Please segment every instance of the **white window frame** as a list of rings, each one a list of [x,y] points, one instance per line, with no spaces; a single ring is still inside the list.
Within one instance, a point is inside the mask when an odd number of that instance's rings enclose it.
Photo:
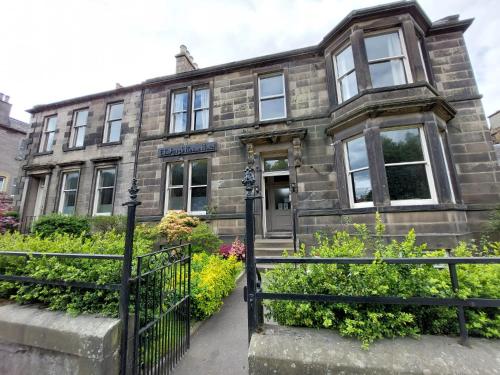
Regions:
[[[192,131],[199,130],[207,130],[210,126],[210,88],[206,86],[200,86],[202,87],[197,87],[193,88],[192,92],[191,107],[191,127],[190,127]],[[202,111],[206,111],[209,113],[208,118],[208,123],[206,128],[200,129],[195,129],[195,116],[196,112],[204,112]],[[196,91],[201,91],[205,89],[208,93],[208,103],[207,107],[195,108],[195,101]]]
[[[113,143],[120,142],[121,137],[122,133],[123,111],[124,111],[124,101],[118,101],[116,102],[108,103],[107,106],[106,113],[106,117],[104,129],[103,139],[103,143]],[[110,131],[111,129],[110,122],[117,122],[115,121],[120,121],[120,139],[117,141],[110,141]],[[110,120],[110,115],[112,106],[119,105],[120,103],[122,106],[122,113],[120,119],[116,119]]]
[[[258,77],[259,104],[259,121],[270,121],[279,119],[283,119],[287,118],[287,105],[286,100],[285,79],[283,71],[262,75]],[[283,116],[274,117],[272,118],[262,118],[262,112],[261,105],[263,100],[276,99],[279,98],[283,98]],[[261,83],[262,79],[271,78],[277,76],[281,76],[282,80],[282,85],[283,93],[275,95],[262,96]]]
[[[424,159],[423,161],[393,163],[384,163],[384,174],[386,167],[397,166],[411,165],[424,164],[426,172],[431,198],[427,199],[422,199],[418,198],[414,199],[392,200],[390,202],[391,206],[416,205],[433,204],[437,204],[437,196],[428,151],[423,127],[421,125],[417,126],[407,126],[393,127],[381,129],[381,135],[385,131],[408,129],[418,129],[420,137],[421,146]],[[387,182],[387,189],[389,189],[389,182]]]
[[[349,198],[350,207],[355,208],[370,207],[374,207],[373,196],[373,187],[370,175],[370,182],[372,190],[372,201],[368,202],[355,202],[354,197],[355,196],[354,187],[352,183],[352,179],[351,175],[356,172],[367,170],[370,171],[370,164],[366,167],[351,170],[350,167],[348,148],[347,143],[361,137],[364,138],[365,144],[366,146],[366,139],[364,134],[361,134],[347,139],[343,142],[344,154],[344,161],[346,172],[348,186]],[[368,151],[367,149],[367,156],[369,159]]]
[[[448,161],[446,150],[444,146],[444,140],[445,132],[439,132],[439,137],[442,153],[444,160],[446,170],[447,178],[451,193],[451,199],[453,203],[456,203],[456,199],[454,189],[452,182],[451,175],[450,167]]]
[[[53,151],[53,147],[55,142],[55,136],[57,128],[57,114],[53,115],[52,115],[45,117],[44,122],[43,130],[39,147],[39,152],[49,152]],[[48,125],[51,118],[55,118],[55,125],[54,130],[52,130],[48,131]],[[53,133],[54,135],[52,139],[52,143],[50,144],[50,148],[48,147],[49,145],[48,141],[49,135],[49,134]]]
[[[170,128],[169,132],[173,134],[188,132],[188,127],[187,118],[186,121],[185,127],[183,131],[175,131],[175,115],[177,114],[186,113],[186,118],[189,111],[189,91],[186,89],[181,90],[173,91],[170,100],[171,100],[170,105],[171,110],[170,111],[170,124],[169,128]],[[179,94],[186,94],[187,98],[187,107],[185,111],[175,111],[175,96]]]
[[[62,180],[61,187],[59,202],[58,212],[62,214],[63,212],[65,197],[66,193],[69,192],[75,191],[76,195],[75,196],[75,212],[72,214],[76,214],[76,202],[78,195],[78,191],[80,176],[80,170],[76,169],[78,170],[66,170],[63,172],[63,176]],[[78,173],[78,177],[77,186],[75,189],[65,189],[66,180],[69,173]]]
[[[85,145],[85,136],[86,130],[88,123],[88,115],[89,109],[87,108],[83,108],[74,111],[71,131],[70,142],[69,141],[70,148],[80,147],[84,147]],[[84,112],[86,111],[87,113],[87,121],[85,124],[81,125],[77,125],[77,121],[78,115],[80,112]],[[81,146],[76,146],[76,142],[78,138],[77,134],[81,131],[85,132],[84,133],[83,138],[84,136],[83,143]]]
[[[413,79],[410,67],[409,60],[404,37],[403,33],[401,28],[393,28],[391,29],[386,29],[374,32],[368,33],[364,35],[364,40],[370,37],[387,34],[390,34],[396,32],[398,33],[401,46],[401,50],[402,54],[400,55],[393,56],[375,59],[373,60],[368,60],[368,72],[369,70],[369,66],[376,63],[386,62],[394,60],[402,60],[406,78],[406,83],[402,84],[408,84],[413,83]],[[390,86],[382,86],[376,88],[388,87],[392,87]],[[372,78],[370,72],[370,80]]]
[[[7,177],[5,176],[0,176],[0,192],[2,192],[6,191],[7,179]]]
[[[417,41],[420,57],[424,72],[425,78],[428,83],[429,79],[428,74],[427,72],[427,69],[424,57],[424,53],[423,44],[424,42],[422,38],[418,38]]]
[[[185,194],[184,183],[181,185],[171,185],[170,180],[171,182],[171,170],[172,164],[176,164],[179,163],[183,164],[183,183],[185,180],[185,174],[184,176],[185,170],[185,164],[184,160],[179,162],[172,162],[167,164],[166,173],[166,180],[165,199],[164,206],[165,204],[164,213],[165,214],[169,212],[167,211],[178,211],[176,210],[170,210],[168,204],[169,206],[169,202],[170,190],[173,189],[177,189],[181,188],[183,191],[183,201]]]
[[[332,54],[332,59],[334,67],[334,71],[337,93],[337,98],[339,103],[343,103],[345,101],[350,99],[360,93],[357,87],[357,93],[350,98],[346,99],[345,100],[342,96],[341,86],[340,82],[342,78],[344,78],[353,72],[356,76],[356,67],[353,63],[353,68],[346,73],[345,72],[342,76],[338,76],[337,56],[344,52],[347,48],[351,47],[352,52],[352,43],[345,45],[336,52],[337,53]],[[357,83],[357,76],[356,78],[356,85]]]
[[[94,193],[93,216],[110,216],[113,214],[114,206],[114,202],[116,190],[117,180],[117,166],[104,166],[97,169],[96,184]],[[97,213],[97,209],[100,196],[100,190],[105,189],[110,189],[113,188],[113,192],[112,207],[111,212],[107,213]],[[110,170],[113,169],[115,174],[113,187],[103,187],[105,188],[100,187],[101,175],[102,171],[106,170]]]
[[[208,178],[209,180],[208,171],[208,163],[209,163],[208,159],[197,159],[195,160],[190,160],[188,163],[188,185],[187,208],[187,212],[192,215],[204,215],[206,214],[206,210],[196,211],[191,211],[192,190],[193,188],[204,187],[206,188],[207,200],[207,206],[208,204]],[[198,185],[192,185],[192,162],[198,161],[199,160],[206,160],[207,164],[206,163],[207,169],[207,182],[206,184]]]

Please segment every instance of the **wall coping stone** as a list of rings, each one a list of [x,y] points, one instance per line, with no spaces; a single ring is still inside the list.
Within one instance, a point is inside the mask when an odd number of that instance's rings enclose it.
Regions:
[[[459,345],[457,337],[435,336],[423,335],[418,339],[408,338],[386,339],[373,343],[368,350],[362,349],[360,341],[352,338],[345,338],[331,330],[288,327],[273,325],[266,325],[261,333],[256,333],[252,337],[249,349],[249,374],[285,374],[289,375],[316,374],[421,374],[429,375],[438,374],[500,374],[500,340],[494,340],[471,338],[469,347]]]

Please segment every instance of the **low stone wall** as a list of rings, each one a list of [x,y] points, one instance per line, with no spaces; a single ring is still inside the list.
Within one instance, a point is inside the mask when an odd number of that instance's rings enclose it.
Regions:
[[[381,340],[371,345],[368,350],[363,350],[358,340],[341,337],[333,331],[275,326],[265,326],[263,332],[252,336],[249,351],[249,375],[279,374],[294,375],[319,374],[423,374],[427,375],[466,374],[500,374],[500,340],[470,339],[470,347],[459,345],[457,338],[438,336],[423,336],[419,339],[403,338]]]
[[[20,306],[16,304],[7,304],[0,307],[0,374],[26,375],[37,374],[52,374],[56,375],[75,374],[110,375],[119,373],[119,357],[120,327],[119,320],[88,315],[74,317],[62,312],[54,312],[34,306]]]

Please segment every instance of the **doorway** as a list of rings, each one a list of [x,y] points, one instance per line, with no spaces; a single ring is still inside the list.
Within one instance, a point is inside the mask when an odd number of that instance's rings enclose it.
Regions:
[[[269,156],[263,158],[262,174],[263,178],[264,207],[263,224],[266,237],[281,236],[291,235],[292,227],[292,206],[290,184],[290,176],[288,160],[288,156]]]

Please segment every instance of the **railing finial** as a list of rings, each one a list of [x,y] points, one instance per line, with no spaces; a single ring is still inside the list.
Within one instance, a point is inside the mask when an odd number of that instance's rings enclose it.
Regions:
[[[245,174],[243,180],[242,178],[242,183],[245,187],[247,197],[248,196],[250,196],[253,190],[255,183],[254,169],[252,167],[248,166],[245,169]]]

